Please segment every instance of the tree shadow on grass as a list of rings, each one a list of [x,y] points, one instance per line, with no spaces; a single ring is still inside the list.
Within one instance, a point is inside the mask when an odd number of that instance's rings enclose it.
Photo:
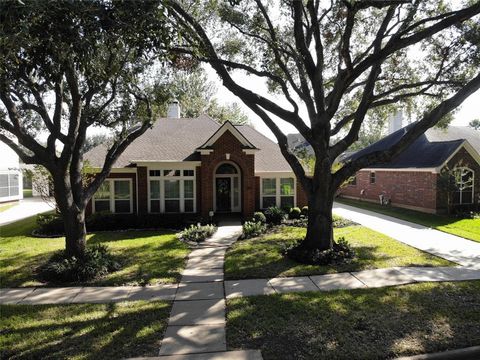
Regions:
[[[159,348],[162,336],[166,328],[168,316],[170,311],[170,302],[129,302],[131,303],[107,304],[45,305],[34,306],[18,305],[2,305],[2,336],[4,340],[4,344],[0,354],[0,358],[5,359],[11,358],[20,359],[60,359],[76,357],[87,359],[115,359],[139,356],[155,356]]]
[[[121,269],[104,277],[88,282],[54,282],[42,283],[35,273],[39,266],[45,264],[55,251],[45,249],[41,254],[31,255],[26,251],[1,259],[2,269],[2,278],[0,282],[1,287],[16,287],[32,283],[36,285],[57,286],[103,285],[142,285],[159,282],[171,283],[180,280],[180,274],[185,265],[189,249],[173,235],[170,231],[128,231],[126,232],[108,232],[90,235],[86,245],[101,244],[106,244],[117,257],[122,265]],[[28,238],[20,238],[15,241],[28,241]]]
[[[386,261],[393,259],[391,255],[378,253],[379,246],[355,246],[356,257],[344,263],[332,265],[309,265],[300,263],[293,260],[282,254],[282,249],[296,242],[289,240],[285,241],[259,241],[250,246],[243,246],[239,242],[239,246],[229,251],[227,254],[225,266],[225,275],[227,279],[268,278],[283,276],[319,275],[329,273],[357,271],[374,268],[374,262],[379,260]],[[255,238],[250,241],[255,242]]]
[[[230,349],[247,348],[261,349],[264,359],[384,359],[472,346],[480,343],[480,314],[477,310],[480,306],[480,281],[459,283],[429,283],[377,289],[363,289],[314,293],[294,293],[290,294],[241,298],[228,301],[227,328],[227,343]]]

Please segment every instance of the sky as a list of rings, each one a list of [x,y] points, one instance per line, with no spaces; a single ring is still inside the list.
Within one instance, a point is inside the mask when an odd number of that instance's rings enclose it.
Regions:
[[[270,138],[275,141],[274,135],[258,116],[252,111],[237,97],[222,85],[220,79],[211,68],[206,68],[209,78],[216,83],[218,88],[216,96],[221,103],[228,103],[237,102],[242,108],[246,114],[248,114],[252,125],[259,131]],[[455,114],[451,125],[458,126],[468,126],[469,122],[474,119],[480,119],[480,89],[463,102]],[[288,108],[288,102],[280,97],[274,98],[267,92],[265,84],[257,77],[238,73],[233,76],[241,85],[251,90],[267,97]],[[287,134],[292,133],[298,133],[298,131],[291,125],[279,119],[275,120],[283,132]]]

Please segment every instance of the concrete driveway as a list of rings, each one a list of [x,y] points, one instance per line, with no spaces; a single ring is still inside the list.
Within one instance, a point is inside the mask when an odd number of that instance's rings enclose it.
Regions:
[[[51,204],[45,202],[42,198],[36,197],[32,198],[26,198],[21,200],[15,205],[7,210],[0,213],[0,226],[15,222],[22,219],[53,210],[53,208]]]
[[[374,212],[338,203],[334,203],[333,212],[338,215],[351,220],[413,247],[443,258],[469,268],[480,269],[480,243],[469,240],[421,225]]]

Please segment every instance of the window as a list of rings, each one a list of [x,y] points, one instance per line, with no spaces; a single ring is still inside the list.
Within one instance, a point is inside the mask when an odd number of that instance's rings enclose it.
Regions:
[[[226,163],[219,166],[216,171],[216,174],[236,174],[238,173],[236,168],[233,165]]]
[[[150,170],[149,191],[149,204],[150,202],[149,212],[154,213],[181,213],[185,212],[190,213],[195,212],[195,170],[191,169],[183,170],[166,169],[168,170]]]
[[[263,208],[267,208],[272,206],[276,206],[276,179],[274,178],[265,178],[263,179],[262,180],[262,200]]]
[[[95,212],[110,211],[111,211],[110,204],[110,181],[106,180],[99,188],[96,193],[94,198]]]
[[[130,194],[130,181],[114,181],[114,212],[119,213],[131,213]]]
[[[171,177],[176,176],[174,177],[180,176],[180,170],[164,170],[163,172],[165,177]]]
[[[20,188],[19,187],[19,174],[17,173],[8,173],[6,174],[0,174],[0,197],[7,197],[18,196]]]
[[[457,187],[457,190],[454,195],[454,204],[472,204],[474,199],[474,171],[465,167],[462,167],[454,169],[454,174]]]
[[[370,175],[370,184],[375,184],[376,182],[376,174],[375,172],[371,172]]]
[[[119,180],[107,179],[99,188],[95,194],[93,199],[94,207],[94,212],[108,211],[114,213],[132,213],[132,205],[131,180]]]
[[[151,180],[150,183],[150,212],[155,213],[159,213],[160,211],[160,181],[158,180]]]
[[[184,212],[193,212],[194,210],[194,181],[192,180],[184,180]]]
[[[288,209],[294,206],[294,179],[292,178],[281,178],[280,181],[280,207],[283,208],[288,208]]]
[[[290,208],[295,206],[295,178],[263,178],[261,183],[262,187],[261,193],[262,191],[261,208],[267,208],[273,206],[278,206],[282,208]]]

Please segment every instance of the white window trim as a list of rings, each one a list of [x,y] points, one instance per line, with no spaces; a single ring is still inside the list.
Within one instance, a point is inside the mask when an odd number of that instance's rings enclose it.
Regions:
[[[109,178],[111,179],[107,179],[103,182],[108,182],[110,183],[109,188],[110,186],[110,197],[109,199],[110,203],[110,207],[112,214],[131,214],[133,213],[133,198],[132,179],[130,178]],[[115,181],[128,181],[129,183],[129,191],[130,195],[129,199],[130,205],[130,211],[127,213],[128,212],[117,213],[115,207],[114,184]],[[96,213],[95,204],[95,194],[92,199],[92,213]],[[105,199],[98,199],[101,201],[108,201]]]
[[[465,166],[461,166],[463,167],[458,167],[454,168],[454,171],[463,170],[461,171],[465,170],[471,173],[472,175],[472,182],[471,189],[472,191],[471,202],[465,203],[467,202],[463,202],[463,194],[466,189],[460,189],[458,190],[459,194],[459,203],[453,205],[469,205],[474,204],[475,200],[475,171]]]
[[[293,207],[297,206],[297,179],[293,176],[265,176],[260,178],[260,208],[264,210],[263,201],[263,197],[274,197],[274,195],[263,195],[263,179],[275,179],[276,183],[275,203],[278,208],[281,204],[281,197],[289,197],[293,195],[281,195],[281,184],[280,186],[281,180],[279,179],[292,178],[294,183],[293,192],[294,202]]]
[[[18,200],[23,198],[23,181],[22,172],[17,170],[10,170],[6,170],[8,171],[0,170],[0,174],[7,175],[7,187],[9,194],[8,196],[0,197],[0,201],[3,202]],[[8,175],[17,175],[18,177],[18,194],[16,195],[10,195],[10,176]]]
[[[180,213],[193,214],[197,212],[197,197],[196,180],[197,172],[196,168],[172,166],[167,166],[165,167],[151,167],[147,168],[148,180],[147,179],[148,202],[148,213],[157,214],[176,214],[173,212],[165,212],[165,189],[164,180],[180,180],[180,199],[179,197],[180,205]],[[185,212],[185,200],[191,200],[192,198],[185,198],[184,189],[184,180],[192,180],[193,182],[193,212]],[[160,199],[151,199],[151,180],[157,180],[160,184]],[[160,200],[160,212],[151,212],[151,200]],[[181,176],[164,176],[164,170],[181,170]],[[183,170],[193,170],[194,174],[193,176],[183,176]],[[160,170],[160,176],[150,176],[150,170]],[[176,200],[177,198],[167,199],[170,200]]]

